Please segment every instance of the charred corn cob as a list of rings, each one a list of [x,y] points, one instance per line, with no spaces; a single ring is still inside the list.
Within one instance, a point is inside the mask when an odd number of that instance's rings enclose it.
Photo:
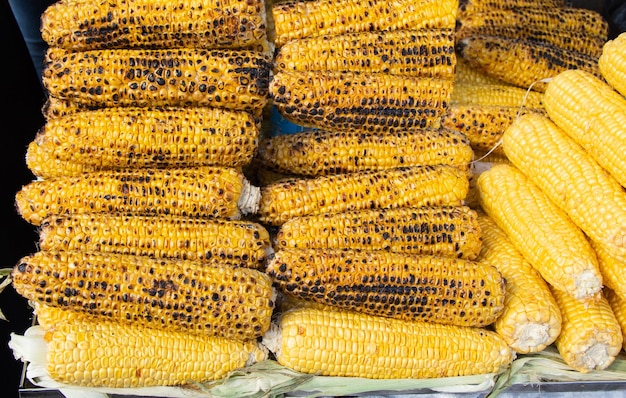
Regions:
[[[593,160],[587,152],[579,146],[547,117],[534,114],[526,114],[516,120],[506,132],[503,138],[503,146],[507,157],[535,183],[559,207],[564,210],[572,221],[597,245],[602,247],[622,262],[626,261],[626,194],[618,182]]]
[[[493,323],[501,313],[504,306],[504,280],[494,266],[457,258],[407,254],[375,250],[331,249],[296,249],[286,248],[277,251],[267,264],[266,272],[273,280],[278,289],[288,295],[353,311],[397,319],[418,320],[463,326],[481,327]]]
[[[262,223],[273,225],[279,225],[294,217],[327,213],[335,213],[355,210],[437,205],[461,205],[468,191],[468,174],[457,168],[445,165],[400,168],[371,172],[362,172],[324,176],[308,179],[291,179],[274,183],[261,187],[261,196],[257,215]]]
[[[55,118],[69,115],[78,112],[86,110],[96,110],[104,107],[90,106],[54,97],[48,96],[42,108],[42,113],[46,120],[47,121]]]
[[[285,118],[300,125],[316,127],[332,130],[352,130],[369,132],[402,131],[411,131],[424,128],[438,128],[441,116],[448,104],[452,90],[452,79],[421,78],[380,73],[350,72],[290,72],[282,71],[274,75],[269,88],[273,104]]]
[[[278,135],[261,139],[258,146],[257,157],[262,165],[283,173],[312,176],[386,169],[397,167],[445,164],[467,170],[474,154],[466,136],[458,132],[440,129],[424,129],[410,132],[366,133],[351,131],[330,131],[310,129],[298,133]]]
[[[487,11],[513,9],[528,7],[564,7],[567,5],[565,0],[508,0],[504,1],[500,0],[460,0],[459,3],[458,17],[463,18],[467,15]]]
[[[545,84],[541,80],[553,77],[564,70],[573,69],[579,69],[587,71],[600,77],[597,58],[577,51],[568,50],[545,44],[521,39],[512,39],[504,37],[490,36],[470,36],[457,41],[457,53],[475,67],[505,82],[525,89],[531,88],[537,91],[545,91]]]
[[[459,84],[463,84],[471,86],[476,84],[480,85],[485,84],[505,84],[504,82],[491,76],[472,66],[460,56],[456,58],[455,72],[454,77],[455,85]]]
[[[475,211],[465,206],[430,206],[416,208],[406,207],[391,209],[370,209],[332,214],[325,214],[292,218],[281,225],[274,237],[273,246],[277,249],[288,248],[317,249],[334,248],[349,248],[367,250],[382,250],[401,253],[461,258],[471,260],[476,259],[481,247],[481,234]]]
[[[377,72],[410,76],[449,79],[453,77],[456,60],[454,49],[454,29],[423,29],[421,30],[372,31],[328,36],[319,36],[289,41],[279,48],[274,59],[274,64],[278,70],[295,71],[336,71]]]
[[[184,48],[157,50],[129,49],[96,50],[75,52],[53,47],[48,50],[42,79],[45,87],[51,96],[94,107],[135,106],[142,107],[171,106],[207,106],[254,112],[267,103],[269,79],[270,59],[265,53],[243,50],[207,50],[191,48]]]
[[[548,83],[544,97],[545,108],[550,119],[578,144],[596,161],[616,179],[622,186],[626,187],[626,160],[623,155],[626,151],[626,131],[624,127],[626,123],[626,99],[614,90],[604,81],[586,72],[579,70],[568,70],[557,75]]]
[[[570,219],[565,212],[554,204],[543,191],[514,166],[502,164],[494,166],[480,174],[477,180],[479,199],[482,208],[509,237],[512,243],[547,282],[582,302],[597,298],[602,286],[602,278],[596,256],[585,235]]]
[[[190,107],[186,108],[151,109],[131,108],[107,108],[91,111],[78,112],[70,115],[49,120],[28,147],[26,159],[28,168],[36,175],[44,178],[67,174],[64,169],[58,169],[56,162],[49,163],[49,159],[57,159],[59,163],[70,162],[85,164],[86,169],[118,169],[128,167],[180,167],[217,166],[240,167],[249,163],[253,157],[258,143],[259,130],[251,114],[217,108]]]
[[[598,65],[602,76],[612,87],[626,97],[626,33],[622,33],[613,39],[606,42],[602,49],[602,53],[598,61]]]
[[[450,100],[451,104],[472,104],[486,106],[505,106],[521,108],[542,109],[543,107],[542,100],[543,94],[507,84],[499,83],[486,83],[478,84],[476,83],[464,84],[456,82],[453,89]]]
[[[153,216],[131,215],[107,212],[92,214],[88,213],[63,216],[52,216],[45,219],[39,227],[39,247],[43,250],[81,250],[150,256],[156,258],[166,258],[218,262],[253,268],[259,268],[264,265],[271,248],[269,233],[264,227],[255,222],[243,220],[228,220],[215,218],[205,219],[167,215]]]
[[[603,291],[620,326],[622,331],[623,341],[623,347],[626,351],[626,299],[618,295],[610,289],[605,288]]]
[[[503,312],[494,323],[494,330],[503,337],[510,347],[518,353],[526,353],[539,352],[555,341],[561,331],[562,321],[560,310],[548,286],[541,276],[512,244],[507,235],[489,216],[481,213],[478,218],[483,244],[478,261],[492,264],[499,270],[506,282],[506,292]]]
[[[377,0],[366,2],[359,0],[289,0],[274,3],[271,8],[275,32],[272,38],[278,48],[291,40],[309,37],[369,31],[376,31],[410,29],[429,29],[454,28],[458,3],[458,0],[402,0],[391,2]]]
[[[182,260],[156,259],[142,256],[62,250],[58,251],[39,251],[20,260],[11,273],[13,286],[19,294],[31,300],[57,307],[88,314],[96,319],[139,325],[146,327],[182,331],[245,340],[261,336],[269,327],[274,301],[270,278],[262,272],[254,269]]]
[[[152,215],[164,215],[168,214],[193,217],[220,217],[236,219],[243,214],[254,213],[259,200],[259,189],[251,185],[240,171],[233,168],[211,167],[188,169],[124,169],[113,171],[93,172],[75,176],[32,181],[21,188],[15,195],[15,201],[19,214],[30,223],[38,226],[47,216],[105,212],[117,212]]]
[[[601,370],[607,368],[614,360],[622,348],[623,338],[619,324],[606,298],[602,294],[596,302],[582,303],[561,291],[553,288],[552,293],[562,313],[562,330],[555,342],[557,348],[563,359],[568,365],[582,373],[587,373],[593,370]]]
[[[263,341],[276,356],[279,363],[296,371],[327,376],[358,377],[385,379],[402,378],[431,378],[493,373],[510,364],[515,356],[499,335],[485,329],[436,324],[422,321],[405,321],[346,311],[321,310],[312,308],[303,308],[286,312],[281,316],[277,327],[264,336]]]

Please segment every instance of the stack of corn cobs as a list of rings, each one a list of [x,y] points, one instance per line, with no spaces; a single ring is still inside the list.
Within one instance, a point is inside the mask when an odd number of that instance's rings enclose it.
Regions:
[[[626,165],[620,155],[626,151],[626,99],[626,36],[607,42],[607,25],[595,12],[567,7],[560,1],[406,0],[395,1],[325,0],[242,1],[60,0],[42,16],[42,37],[50,44],[43,80],[49,95],[45,124],[28,148],[25,161],[37,178],[16,194],[17,210],[40,231],[39,252],[23,257],[10,276],[16,291],[33,302],[39,325],[46,335],[48,377],[70,385],[105,387],[168,386],[215,380],[258,361],[273,360],[300,373],[373,378],[427,378],[497,373],[511,364],[517,354],[538,352],[554,343],[567,364],[581,372],[607,368],[622,348],[626,326],[626,290],[620,280],[626,267]],[[303,129],[291,135],[275,135],[265,121],[270,106]],[[21,335],[11,341],[19,349]]]

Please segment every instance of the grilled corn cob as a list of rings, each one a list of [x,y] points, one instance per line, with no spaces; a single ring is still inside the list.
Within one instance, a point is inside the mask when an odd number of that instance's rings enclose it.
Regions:
[[[368,133],[344,131],[329,131],[310,129],[298,133],[278,135],[261,139],[258,146],[257,157],[261,165],[283,173],[307,176],[315,176],[342,173],[387,169],[396,167],[446,164],[467,170],[474,154],[466,136],[458,132],[440,129],[424,129],[410,132]]]
[[[504,134],[503,145],[507,157],[521,170],[559,207],[565,211],[571,220],[597,245],[602,247],[622,262],[626,261],[626,194],[618,182],[591,158],[589,154],[570,138],[547,117],[534,114],[526,114],[515,121]]]
[[[478,217],[483,244],[478,261],[492,264],[499,270],[506,282],[506,292],[503,312],[494,323],[494,330],[504,338],[512,349],[519,353],[526,353],[539,352],[555,341],[561,331],[562,321],[560,310],[547,284],[540,275],[514,246],[504,231],[498,227],[490,217],[482,213]]]
[[[316,127],[332,130],[352,130],[370,132],[380,132],[413,131],[418,129],[439,127],[441,116],[448,104],[452,90],[452,79],[443,79],[421,78],[380,73],[350,72],[323,72],[319,71],[303,72],[291,72],[281,71],[274,75],[269,88],[273,104],[286,119],[301,125]]]
[[[554,7],[565,7],[567,2],[564,0],[504,0],[460,0],[459,3],[458,18],[461,19],[468,15],[486,11],[501,10],[514,9],[526,7],[543,7],[547,8]]]
[[[45,87],[51,96],[94,107],[135,106],[142,107],[171,106],[208,106],[253,112],[265,106],[268,94],[270,59],[265,53],[243,50],[207,50],[191,48],[184,48],[157,50],[129,49],[96,50],[75,52],[53,47],[48,50],[42,79]]]
[[[280,318],[278,326],[264,336],[263,342],[276,356],[279,363],[296,371],[327,376],[358,377],[383,379],[406,378],[432,378],[493,373],[510,364],[515,356],[498,334],[484,329],[437,324],[420,321],[405,321],[346,311],[336,311],[328,309],[302,308],[285,312]]]
[[[483,209],[508,236],[513,244],[548,283],[581,301],[588,301],[597,298],[602,286],[602,278],[596,256],[585,235],[570,219],[567,214],[553,203],[543,191],[514,166],[503,164],[494,166],[480,174],[477,180],[480,204]]]
[[[605,288],[603,291],[620,326],[622,331],[623,341],[623,347],[626,351],[626,299],[618,295],[613,291],[609,288]]]
[[[457,57],[456,61],[454,78],[455,84],[464,84],[470,86],[476,84],[480,85],[485,84],[504,84],[502,81],[495,78],[470,65],[470,64],[461,57]]]
[[[334,213],[355,210],[438,205],[461,205],[468,191],[468,174],[457,168],[445,165],[435,166],[419,166],[370,172],[362,172],[324,176],[308,179],[291,179],[277,182],[261,187],[261,196],[257,215],[262,223],[273,225],[279,225],[294,217],[327,213]]]
[[[419,77],[452,79],[456,60],[454,49],[454,29],[434,29],[408,30],[370,31],[339,35],[319,36],[289,41],[279,48],[273,62],[278,70],[295,71],[336,71],[377,72]]]
[[[196,262],[183,260],[155,259],[143,256],[62,250],[58,251],[40,251],[19,260],[11,273],[13,287],[23,297],[49,305],[87,314],[97,319],[154,328],[189,332],[242,340],[253,339],[262,335],[269,327],[274,301],[270,278],[262,272],[254,269]]]
[[[497,83],[460,83],[456,82],[453,89],[450,100],[450,104],[471,104],[485,106],[505,106],[518,108],[543,109],[543,94],[538,92],[530,91],[509,84]]]
[[[93,172],[75,176],[32,181],[21,188],[15,195],[15,201],[19,214],[30,223],[38,226],[47,216],[105,212],[117,212],[152,215],[164,215],[168,214],[195,217],[220,217],[236,219],[242,215],[255,212],[259,199],[259,189],[251,185],[240,171],[233,168],[211,167],[188,169],[123,169],[115,171]]]
[[[264,265],[271,248],[269,233],[264,227],[255,222],[243,220],[228,220],[215,218],[205,219],[167,215],[153,216],[131,215],[107,212],[92,214],[88,213],[63,216],[52,216],[45,219],[39,227],[39,247],[43,250],[81,250],[150,256],[156,258],[166,258],[218,262],[253,268],[259,268]]]
[[[281,225],[274,237],[273,246],[277,249],[288,248],[317,249],[332,248],[349,248],[367,250],[382,250],[401,253],[450,257],[472,260],[477,257],[481,246],[481,235],[475,211],[465,206],[430,206],[416,208],[406,207],[391,209],[370,209],[332,214],[325,214],[292,218]]]
[[[612,87],[623,95],[626,96],[626,38],[626,33],[622,33],[613,39],[606,42],[602,49],[602,53],[598,61],[598,65],[602,76]]]
[[[376,31],[410,29],[454,29],[458,2],[457,0],[402,0],[391,2],[377,0],[366,2],[359,0],[289,0],[274,3],[271,8],[274,25],[274,33],[271,37],[278,48],[291,40],[309,37],[369,31]]]
[[[622,348],[623,338],[619,324],[606,298],[602,294],[597,301],[588,303],[581,303],[563,292],[553,288],[552,293],[562,313],[562,330],[555,342],[557,348],[563,359],[568,365],[582,373],[587,373],[593,370],[603,370],[611,364]]]

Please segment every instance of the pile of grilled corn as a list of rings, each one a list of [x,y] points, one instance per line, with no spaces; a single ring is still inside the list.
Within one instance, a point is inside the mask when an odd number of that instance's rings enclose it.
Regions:
[[[16,193],[17,212],[39,230],[39,251],[23,257],[10,274],[14,289],[32,302],[46,342],[46,372],[60,383],[96,387],[180,386],[217,380],[258,361],[273,360],[295,371],[320,375],[387,379],[499,374],[520,354],[535,353],[555,344],[567,365],[583,373],[608,367],[625,344],[626,291],[621,280],[626,262],[626,167],[619,156],[626,142],[618,127],[626,124],[625,36],[608,42],[606,22],[595,12],[568,7],[560,0],[538,1],[452,0],[276,0],[112,0],[103,4],[85,0],[59,0],[42,16],[42,36],[50,46],[42,79],[50,97],[43,111],[47,120],[27,149],[25,162],[36,178]],[[289,135],[275,134],[265,121],[269,107],[303,130]]]

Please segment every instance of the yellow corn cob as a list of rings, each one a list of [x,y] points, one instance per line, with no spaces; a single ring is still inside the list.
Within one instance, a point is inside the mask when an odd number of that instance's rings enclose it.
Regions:
[[[475,155],[475,159],[473,164],[474,170],[484,166],[488,167],[492,164],[510,164],[510,162],[506,156],[503,152],[496,151],[492,152],[485,151],[478,149],[474,150]]]
[[[499,164],[480,174],[477,180],[477,185],[481,207],[508,236],[513,244],[548,283],[581,301],[589,301],[597,297],[602,287],[602,278],[595,253],[583,233],[560,208],[550,201],[545,193],[514,166]]]
[[[97,50],[74,52],[58,48],[50,48],[46,55],[46,63],[42,78],[44,85],[51,96],[94,107],[135,106],[144,107],[169,106],[207,106],[248,111],[254,111],[264,107],[267,101],[269,80],[270,58],[261,52],[242,50],[208,50],[185,48],[157,50],[127,49]]]
[[[256,150],[259,132],[253,116],[247,113],[215,108],[193,108],[148,109],[136,108],[107,108],[91,111],[78,112],[70,115],[49,120],[28,147],[26,159],[28,168],[37,176],[46,177],[65,175],[65,169],[56,169],[56,162],[50,163],[49,159],[85,164],[87,169],[118,169],[128,167],[176,167],[219,166],[240,167],[250,162]]]
[[[482,327],[493,323],[504,309],[505,281],[494,266],[463,259],[448,257],[417,255],[376,250],[330,249],[300,249],[284,248],[277,251],[267,264],[266,272],[273,280],[275,286],[284,293],[299,298],[358,312],[398,319],[425,321],[462,326]]]
[[[505,82],[526,89],[531,88],[537,91],[545,91],[545,83],[538,81],[556,76],[560,72],[570,69],[579,69],[587,71],[600,77],[597,58],[575,51],[567,50],[544,44],[525,40],[491,36],[472,36],[459,40],[457,46],[458,53],[472,65]]]
[[[372,31],[326,36],[319,36],[289,41],[279,48],[274,59],[274,64],[278,70],[295,71],[347,71],[378,72],[410,76],[449,79],[453,77],[456,60],[454,49],[454,29],[423,29],[420,30]]]
[[[46,360],[45,367],[48,375],[55,381],[75,386],[90,387],[123,388],[184,385],[194,382],[205,382],[224,378],[232,371],[243,368],[266,359],[268,353],[255,341],[241,341],[215,336],[208,336],[176,331],[152,329],[135,324],[121,324],[113,322],[88,319],[77,320],[73,319],[56,323],[54,327],[45,333]]]
[[[188,169],[128,169],[94,172],[74,176],[32,181],[21,188],[16,194],[16,205],[19,213],[26,221],[38,226],[43,219],[51,215],[63,215],[100,212],[119,212],[152,215],[161,215],[168,214],[195,217],[206,217],[210,216],[236,219],[242,215],[255,212],[259,198],[259,189],[251,185],[242,173],[234,168],[210,167]]]
[[[456,82],[450,100],[450,104],[470,104],[486,106],[507,106],[521,108],[542,109],[543,94],[535,91],[531,91],[507,84],[500,83],[490,84],[485,83],[481,84],[472,83],[468,84],[463,84]]]
[[[626,269],[626,261],[618,258],[609,252],[604,246],[592,241],[591,242],[592,246],[595,250],[602,275],[605,287],[609,287],[611,289],[617,294],[626,299],[626,287],[623,282],[624,280],[624,273]]]
[[[622,331],[623,343],[623,347],[626,351],[626,299],[618,295],[612,290],[609,288],[604,288],[603,292],[609,303],[617,320],[620,325]]]
[[[572,221],[597,245],[602,247],[622,262],[626,261],[626,194],[618,182],[591,158],[589,154],[572,140],[547,117],[534,114],[526,114],[515,121],[504,134],[503,145],[507,157],[535,183],[559,207],[564,210]]]
[[[494,330],[503,337],[514,350],[519,353],[528,353],[539,352],[554,342],[560,333],[562,324],[562,316],[549,287],[540,275],[514,246],[504,231],[498,227],[490,217],[482,213],[477,217],[483,240],[483,244],[478,261],[495,265],[506,281],[506,292],[503,312],[494,323]]]
[[[436,324],[427,322],[398,320],[345,311],[335,311],[327,309],[302,308],[285,312],[281,317],[277,328],[264,336],[263,341],[276,355],[278,362],[282,365],[300,372],[329,376],[374,378],[379,379],[410,378],[432,378],[495,373],[511,363],[515,355],[498,334],[484,329]]]
[[[460,84],[471,85],[494,84],[505,84],[502,81],[491,76],[472,66],[461,57],[457,57],[456,61],[454,79],[455,85]]]
[[[579,70],[568,70],[557,75],[548,83],[544,97],[544,104],[549,118],[577,143],[585,149],[587,153],[614,177],[622,186],[626,187],[626,160],[623,155],[626,151],[626,132],[623,128],[626,124],[626,99],[614,90],[604,81],[586,72]]]
[[[274,237],[274,245],[275,249],[290,248],[347,248],[369,250],[382,250],[401,253],[450,257],[472,260],[477,257],[481,246],[481,235],[477,220],[476,212],[465,206],[431,206],[415,208],[407,207],[392,209],[370,209],[332,214],[323,214],[292,218],[281,225]]]
[[[257,158],[262,165],[283,173],[312,176],[386,169],[397,167],[445,164],[467,170],[474,154],[469,142],[465,135],[458,132],[440,129],[423,129],[409,132],[369,133],[342,131],[328,131],[316,129],[309,129],[293,134],[283,134],[261,139],[258,146]]]
[[[103,107],[92,107],[71,101],[69,101],[62,99],[48,96],[42,108],[42,113],[46,120],[47,121],[54,119],[54,118],[66,116],[74,113],[86,110],[95,110]]]
[[[460,0],[459,3],[458,17],[463,18],[467,15],[481,12],[497,10],[514,9],[526,7],[543,7],[547,8],[552,7],[564,7],[567,5],[565,0],[503,0]]]
[[[623,338],[619,324],[606,298],[602,295],[596,302],[582,303],[561,291],[553,288],[551,290],[562,313],[562,330],[555,343],[558,350],[566,364],[583,373],[587,373],[593,370],[603,370],[611,364],[622,348]]]
[[[424,128],[437,128],[440,123],[440,117],[447,107],[452,91],[452,80],[392,75],[383,73],[313,71],[309,72],[289,72],[283,71],[275,74],[270,84],[270,95],[277,110],[287,119],[298,124],[332,130],[353,130],[369,132],[398,131],[411,131]]]
[[[274,23],[274,41],[278,48],[291,40],[317,36],[332,35],[357,32],[411,29],[429,29],[454,28],[458,3],[458,0],[402,0],[391,2],[377,0],[366,2],[359,0],[290,0],[273,3],[272,8],[272,15]]]
[[[626,33],[622,33],[613,39],[606,42],[602,49],[602,53],[598,61],[598,65],[602,76],[612,87],[626,97]]]
[[[148,327],[191,332],[237,339],[253,339],[262,335],[269,327],[274,301],[270,278],[264,273],[254,269],[216,264],[209,264],[185,260],[155,259],[143,256],[62,250],[58,251],[38,251],[32,255],[23,257],[14,268],[11,276],[14,289],[22,296],[45,304],[88,314],[99,320],[109,320],[122,323],[131,323]]]
[[[52,216],[45,219],[39,227],[39,247],[43,250],[79,250],[150,256],[156,258],[169,258],[226,263],[234,265],[255,268],[263,266],[271,249],[269,233],[264,227],[255,222],[243,220],[228,220],[215,218],[205,219],[168,215],[152,216],[130,215],[106,212],[92,214],[88,213],[64,216]]]
[[[445,165],[419,166],[370,172],[361,172],[324,176],[308,179],[291,179],[277,182],[261,187],[261,197],[259,203],[258,216],[261,222],[273,225],[279,225],[291,218],[300,216],[368,209],[446,205],[460,205],[468,192],[468,174],[457,168]]]

